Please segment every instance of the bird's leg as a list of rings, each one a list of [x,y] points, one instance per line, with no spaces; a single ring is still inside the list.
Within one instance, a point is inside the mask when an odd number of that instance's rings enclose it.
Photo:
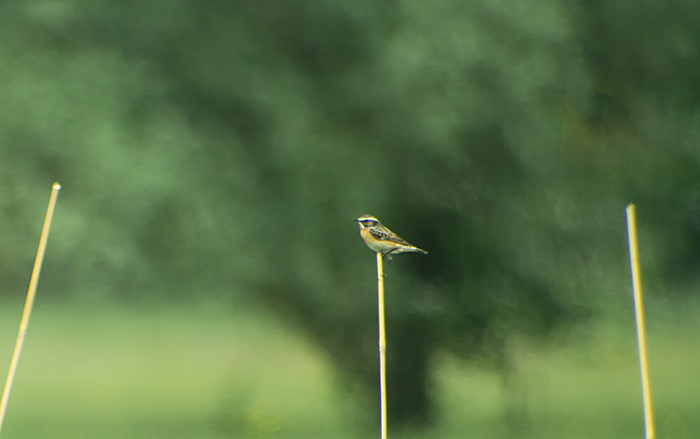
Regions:
[[[399,249],[398,248],[398,247],[391,250],[386,253],[383,254],[385,258],[388,258],[388,262],[391,262],[392,258],[391,258],[390,254]]]
[[[383,257],[383,258],[386,262],[387,267],[390,262],[391,264],[392,259],[391,255],[389,254],[393,252],[393,250],[386,253],[382,253]]]
[[[382,258],[383,269],[382,270],[382,277],[386,277],[387,275],[386,271],[388,267],[389,262],[391,261],[391,257],[388,257],[382,253],[383,257]]]

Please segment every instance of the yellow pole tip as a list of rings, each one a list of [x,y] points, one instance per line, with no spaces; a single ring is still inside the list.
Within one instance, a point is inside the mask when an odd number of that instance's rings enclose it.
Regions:
[[[62,188],[60,184],[57,182],[55,182],[52,187],[54,191],[55,190],[60,190]]]

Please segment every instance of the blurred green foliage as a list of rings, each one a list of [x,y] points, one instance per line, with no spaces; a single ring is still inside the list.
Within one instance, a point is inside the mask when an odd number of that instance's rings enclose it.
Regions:
[[[253,1],[217,1],[11,0],[0,3],[0,281],[6,296],[24,290],[51,182],[63,184],[41,285],[43,294],[92,301],[110,299],[140,304],[171,299],[189,302],[224,297],[237,304],[261,300],[295,323],[330,354],[340,371],[374,385],[376,380],[375,315],[373,259],[358,237],[352,219],[368,212],[431,254],[402,256],[390,268],[388,280],[389,374],[393,421],[426,423],[433,414],[430,360],[439,349],[486,361],[507,376],[512,367],[507,341],[516,334],[539,334],[593,314],[612,316],[627,313],[628,293],[623,213],[626,202],[638,203],[645,279],[663,298],[690,295],[699,280],[700,222],[700,77],[700,6],[692,0],[636,5],[621,0],[512,2],[502,0],[357,2],[291,0],[266,6]]]

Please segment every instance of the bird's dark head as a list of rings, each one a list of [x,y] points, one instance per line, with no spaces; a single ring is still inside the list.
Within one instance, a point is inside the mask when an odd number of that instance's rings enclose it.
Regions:
[[[374,227],[380,224],[379,220],[373,216],[369,215],[364,215],[360,217],[354,220],[354,221],[358,222],[360,228],[367,228]]]

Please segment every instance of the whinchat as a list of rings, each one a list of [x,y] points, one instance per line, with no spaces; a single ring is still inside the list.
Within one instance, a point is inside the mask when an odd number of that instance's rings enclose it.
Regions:
[[[359,224],[361,236],[368,247],[374,251],[382,254],[387,263],[392,262],[391,254],[395,254],[407,252],[415,252],[427,254],[428,252],[412,245],[381,224],[379,220],[375,217],[370,215],[364,215],[354,220]]]

